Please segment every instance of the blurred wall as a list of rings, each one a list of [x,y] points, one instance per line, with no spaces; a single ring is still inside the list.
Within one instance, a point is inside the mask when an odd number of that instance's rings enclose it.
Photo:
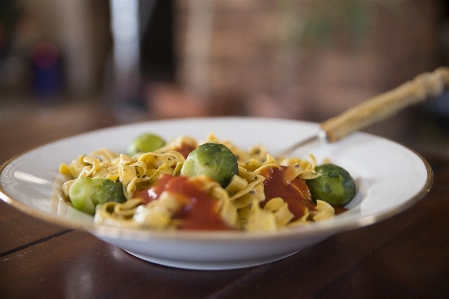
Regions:
[[[142,77],[133,88],[145,98],[149,116],[156,118],[211,115],[243,115],[277,117],[321,121],[338,113],[370,97],[394,87],[422,72],[431,70],[440,64],[445,53],[441,36],[443,0],[333,0],[327,1],[305,0],[153,0],[149,1],[141,0],[138,12],[149,20],[141,30],[140,48]],[[71,94],[82,95],[100,90],[105,85],[114,86],[111,64],[111,13],[109,0],[2,0],[16,4],[20,12],[7,55],[0,58],[0,92],[6,86],[11,90],[21,92],[30,88],[32,53],[37,44],[47,42],[57,47],[62,70],[63,88]],[[173,85],[155,91],[152,85],[145,82],[171,78],[175,72]],[[124,95],[131,98],[132,91]],[[166,39],[175,39],[173,44]]]
[[[218,95],[238,99],[234,104],[239,111],[243,110],[250,115],[306,119],[320,121],[336,114],[363,100],[401,84],[421,72],[433,70],[441,61],[440,25],[441,2],[432,0],[425,1],[343,0],[324,1],[304,0],[286,0],[206,1],[178,0],[176,13],[178,17],[177,34],[179,61],[178,78],[186,90],[214,100]]]

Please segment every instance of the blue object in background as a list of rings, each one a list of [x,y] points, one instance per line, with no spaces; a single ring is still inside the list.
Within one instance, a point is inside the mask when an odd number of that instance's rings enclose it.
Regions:
[[[48,42],[40,42],[33,47],[31,55],[32,68],[31,72],[33,85],[33,91],[36,95],[44,97],[50,97],[58,94],[62,91],[63,85],[63,74],[62,61],[59,49],[54,43]]]

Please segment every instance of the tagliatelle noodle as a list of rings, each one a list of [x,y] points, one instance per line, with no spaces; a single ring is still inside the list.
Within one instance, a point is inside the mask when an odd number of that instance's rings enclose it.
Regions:
[[[242,208],[252,204],[253,200],[260,202],[264,200],[265,196],[263,192],[263,183],[264,177],[256,173],[247,170],[240,166],[239,167],[239,176],[234,176],[229,185],[225,189],[229,195],[230,199],[237,208]]]
[[[293,214],[288,210],[288,206],[286,202],[284,202],[282,198],[278,197],[275,197],[268,201],[264,207],[265,210],[272,212],[275,218],[277,226],[285,226],[290,222],[293,217]]]
[[[312,217],[314,221],[318,221],[326,219],[331,218],[333,217],[335,212],[333,207],[329,204],[326,202],[321,200],[317,200],[316,213],[315,211],[313,216],[312,214]]]
[[[257,201],[254,201],[251,205],[247,214],[246,219],[245,229],[249,231],[253,230],[257,230],[272,231],[278,228],[274,214],[260,207]]]
[[[132,220],[135,214],[142,202],[140,199],[131,199],[122,204],[115,202],[108,202],[104,204],[97,206],[94,218],[94,222],[114,226],[126,228],[139,228],[142,226],[140,224]],[[112,218],[111,215],[115,215]]]

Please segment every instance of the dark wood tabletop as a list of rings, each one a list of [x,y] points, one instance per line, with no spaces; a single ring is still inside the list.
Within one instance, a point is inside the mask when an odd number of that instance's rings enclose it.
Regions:
[[[0,201],[0,298],[335,298],[449,298],[449,159],[433,154],[421,153],[429,162],[434,172],[434,183],[429,193],[411,208],[391,218],[370,226],[332,236],[318,244],[302,250],[285,259],[265,265],[243,269],[219,271],[198,271],[177,269],[158,265],[138,259],[118,248],[101,241],[85,231],[65,228],[31,217]],[[66,120],[63,116],[52,113],[40,117],[31,111],[27,123],[20,126],[11,121],[2,123],[0,135],[0,163],[4,162],[13,155],[34,146],[85,131],[117,124],[117,120],[108,116],[90,118],[88,113],[79,120]],[[50,126],[47,118],[54,115],[61,121],[57,128]]]

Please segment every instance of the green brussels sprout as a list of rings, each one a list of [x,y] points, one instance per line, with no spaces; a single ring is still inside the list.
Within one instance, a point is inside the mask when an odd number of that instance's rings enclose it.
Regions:
[[[89,214],[94,215],[96,205],[105,203],[106,202],[117,202],[122,203],[126,201],[126,198],[123,191],[123,187],[120,182],[116,182],[103,178],[94,178],[82,177],[84,178],[79,178],[70,186],[69,193],[69,197],[72,204],[75,208]]]
[[[349,173],[343,168],[333,164],[324,164],[317,167],[316,170],[323,175],[313,179],[305,181],[308,186],[312,195],[313,200],[316,201],[317,199],[325,201],[334,206],[342,206],[348,203],[355,195],[355,182]]]
[[[149,133],[145,133],[140,135],[132,140],[131,144],[128,146],[127,150],[127,154],[131,156],[137,153],[141,152],[145,153],[146,152],[151,152],[156,150],[164,146],[166,143],[164,139],[157,135]]]
[[[216,143],[205,143],[193,150],[187,157],[181,169],[181,175],[190,177],[200,175],[205,175],[219,183],[222,187],[226,187],[229,183],[234,175],[238,174],[239,172],[237,160],[235,156],[225,145]]]

